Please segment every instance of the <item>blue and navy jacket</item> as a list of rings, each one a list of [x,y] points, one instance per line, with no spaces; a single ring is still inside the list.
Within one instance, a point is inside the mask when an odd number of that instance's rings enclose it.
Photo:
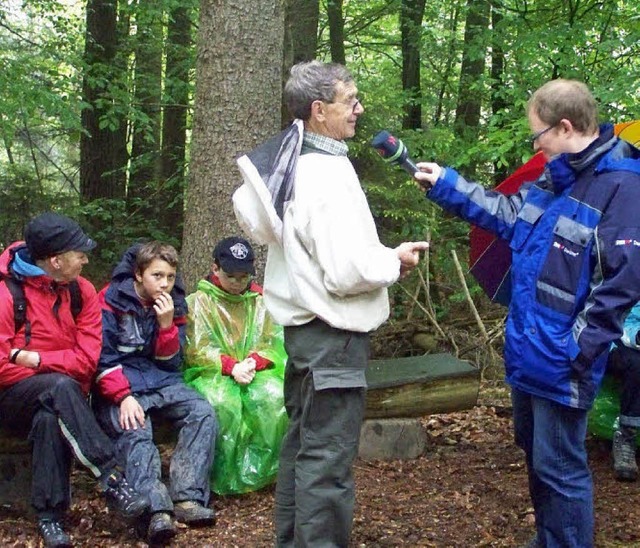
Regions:
[[[149,392],[164,387],[183,382],[181,370],[182,354],[186,338],[186,321],[187,307],[184,288],[179,277],[171,293],[175,308],[173,326],[160,330],[152,303],[142,303],[134,290],[135,257],[140,244],[136,244],[127,250],[118,266],[114,270],[111,283],[98,294],[102,308],[103,344],[96,381],[98,393],[112,403],[118,404],[130,394]]]
[[[506,196],[466,181],[454,170],[447,168],[426,196],[447,210],[509,241],[512,255],[511,281],[512,295],[506,325],[504,356],[507,381],[515,388],[571,407],[587,409],[591,406],[603,374],[610,344],[621,337],[623,317],[640,298],[640,150],[614,136],[612,125],[601,126],[599,138],[579,154],[560,154],[547,163],[543,174],[537,181],[524,184],[516,195]]]

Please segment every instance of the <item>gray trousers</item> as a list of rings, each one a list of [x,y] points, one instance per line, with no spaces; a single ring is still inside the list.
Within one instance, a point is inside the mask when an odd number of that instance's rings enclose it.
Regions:
[[[179,383],[150,392],[134,395],[145,412],[145,428],[122,430],[119,424],[119,407],[114,405],[100,406],[98,416],[106,432],[115,439],[116,456],[128,480],[137,491],[148,495],[150,502],[149,512],[173,512],[173,502],[192,500],[207,506],[209,499],[209,474],[213,462],[217,424],[214,411],[210,404],[194,390]],[[178,431],[178,440],[171,457],[168,489],[161,480],[161,458],[153,439],[152,417],[160,417],[171,422]]]
[[[277,547],[347,547],[350,538],[355,497],[352,465],[357,452],[365,404],[366,386],[365,371],[369,354],[369,334],[336,329],[317,319],[303,326],[285,327],[285,346],[288,356],[284,386],[285,404],[290,420],[289,428],[282,445],[276,491],[275,512]]]

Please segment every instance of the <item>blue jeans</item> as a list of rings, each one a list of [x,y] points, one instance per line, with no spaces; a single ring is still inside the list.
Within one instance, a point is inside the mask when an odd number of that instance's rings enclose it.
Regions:
[[[568,407],[544,398],[538,397],[513,388],[512,395],[515,443],[525,451],[528,471],[529,489],[535,512],[538,543],[545,548],[588,548],[593,546],[593,488],[591,475],[588,465],[585,444],[587,421],[587,411]]]

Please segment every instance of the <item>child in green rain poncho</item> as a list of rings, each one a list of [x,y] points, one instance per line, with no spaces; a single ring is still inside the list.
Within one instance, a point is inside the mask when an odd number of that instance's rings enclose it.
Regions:
[[[219,424],[214,465],[211,474],[211,488],[219,495],[241,493],[259,489],[275,481],[281,443],[288,422],[283,399],[284,370],[286,359],[281,326],[274,324],[264,305],[261,287],[251,281],[254,272],[254,253],[249,243],[240,237],[230,237],[219,242],[214,249],[211,273],[208,278],[200,281],[196,292],[187,297],[189,312],[188,317],[184,375],[185,381],[208,399],[216,412]]]

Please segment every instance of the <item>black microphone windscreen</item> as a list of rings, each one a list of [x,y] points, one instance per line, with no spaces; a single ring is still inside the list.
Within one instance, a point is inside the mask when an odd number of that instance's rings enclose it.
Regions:
[[[400,142],[386,130],[382,130],[372,139],[371,144],[381,155],[384,158],[389,158],[394,156],[398,151],[400,144]]]

